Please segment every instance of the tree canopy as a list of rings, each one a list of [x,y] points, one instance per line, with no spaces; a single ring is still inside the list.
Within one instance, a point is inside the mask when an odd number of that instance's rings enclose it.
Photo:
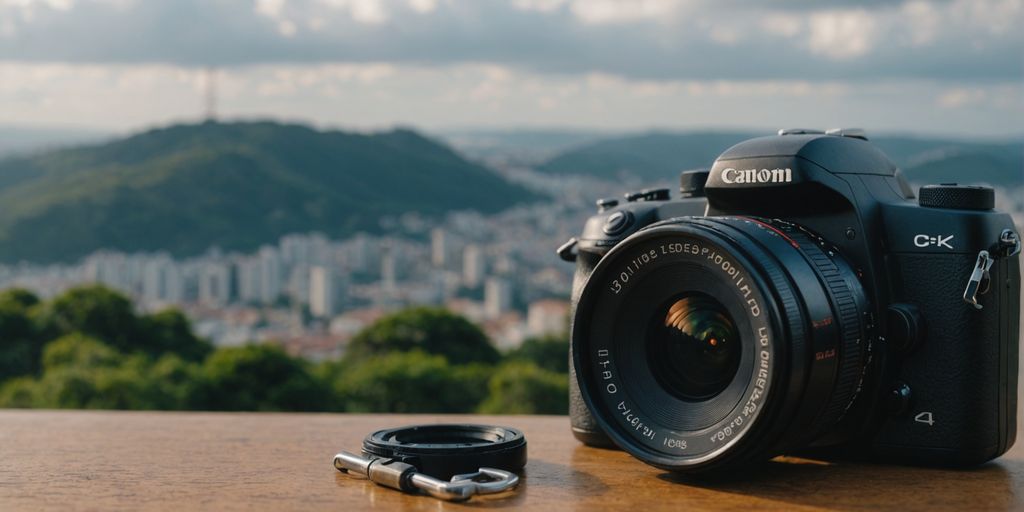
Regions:
[[[74,288],[46,302],[20,289],[0,292],[0,407],[286,411],[542,413],[563,414],[567,411],[567,344],[560,338],[533,339],[503,357],[478,327],[461,317],[437,308],[411,308],[385,317],[356,335],[345,358],[314,364],[292,356],[275,343],[215,348],[195,334],[188,319],[177,309],[139,315],[126,297],[101,285]]]
[[[217,410],[300,411],[320,411],[329,409],[332,403],[330,390],[310,373],[302,361],[290,356],[277,346],[265,344],[225,348],[212,353],[202,366],[202,389],[201,394],[204,398],[203,408]]]
[[[532,362],[541,368],[550,371],[560,373],[567,373],[569,365],[569,343],[567,337],[559,336],[546,336],[526,339],[520,346],[510,351],[505,358],[509,360],[522,360]]]
[[[481,329],[464,318],[441,308],[431,307],[414,307],[383,317],[357,334],[348,346],[346,359],[353,361],[394,352],[406,352],[416,350],[445,357],[449,362],[455,364],[477,363],[494,364],[502,358]]]

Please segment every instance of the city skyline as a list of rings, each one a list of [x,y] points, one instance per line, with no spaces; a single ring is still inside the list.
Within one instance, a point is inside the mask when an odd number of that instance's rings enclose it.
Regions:
[[[568,293],[573,267],[559,260],[551,248],[561,239],[570,220],[561,220],[563,207],[552,204],[544,207],[518,208],[492,217],[464,211],[436,224],[413,223],[418,228],[373,235],[364,233],[334,241],[319,233],[294,233],[249,252],[225,252],[215,247],[197,256],[176,258],[165,252],[128,253],[101,249],[73,263],[0,265],[0,288],[21,287],[47,299],[78,285],[101,284],[130,296],[141,311],[156,311],[169,307],[181,308],[193,321],[197,332],[220,346],[272,341],[283,345],[294,354],[315,359],[338,357],[354,334],[388,312],[411,306],[432,305],[450,309],[481,325],[497,346],[509,350],[529,337],[562,334],[567,327]],[[521,234],[536,234],[529,243],[511,244],[500,236],[497,225]]]

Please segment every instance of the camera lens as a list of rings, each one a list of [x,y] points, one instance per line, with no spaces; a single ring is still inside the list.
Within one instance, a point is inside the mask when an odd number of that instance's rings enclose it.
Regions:
[[[855,272],[825,240],[795,224],[774,220],[733,217],[694,217],[677,219],[643,229],[617,245],[596,266],[578,299],[572,333],[573,363],[581,394],[598,425],[617,445],[651,465],[677,471],[722,470],[808,444],[833,430],[854,403],[868,371],[871,337],[864,320],[868,302]]]
[[[720,302],[706,294],[692,293],[670,300],[656,311],[652,318],[646,337],[648,360],[654,377],[665,390],[681,400],[700,401],[713,397],[723,391],[736,375],[740,362],[741,346],[736,325]]]

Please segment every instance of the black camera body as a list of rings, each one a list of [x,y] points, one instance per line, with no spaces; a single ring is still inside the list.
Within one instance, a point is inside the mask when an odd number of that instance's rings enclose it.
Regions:
[[[573,292],[570,399],[573,435],[588,445],[621,447],[649,464],[669,470],[703,472],[733,468],[755,459],[795,453],[829,457],[866,456],[872,460],[937,465],[973,465],[999,457],[1013,444],[1016,431],[1020,294],[1019,238],[1010,216],[994,210],[993,189],[946,184],[922,187],[918,200],[896,166],[859,131],[782,130],[778,135],[747,140],[725,151],[708,171],[683,172],[679,199],[671,200],[666,189],[627,194],[626,201],[602,200],[580,236],[558,252],[576,264]]]

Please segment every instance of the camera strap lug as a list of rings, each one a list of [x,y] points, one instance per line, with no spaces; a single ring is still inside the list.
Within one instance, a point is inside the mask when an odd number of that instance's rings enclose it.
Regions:
[[[475,495],[501,493],[516,487],[519,482],[519,477],[513,473],[501,469],[482,467],[474,473],[456,475],[446,481],[419,472],[415,466],[392,459],[382,458],[366,458],[343,451],[334,456],[334,466],[340,471],[361,476],[379,485],[406,492],[415,492],[422,491],[436,498],[451,501],[464,501]]]
[[[998,241],[993,249],[993,255],[996,259],[1015,256],[1021,252],[1021,241],[1019,237],[1013,230],[1005,229],[1001,233]]]
[[[557,255],[564,261],[569,262],[575,262],[577,258],[577,254],[574,250],[578,243],[578,238],[572,237],[565,243],[556,250]]]

